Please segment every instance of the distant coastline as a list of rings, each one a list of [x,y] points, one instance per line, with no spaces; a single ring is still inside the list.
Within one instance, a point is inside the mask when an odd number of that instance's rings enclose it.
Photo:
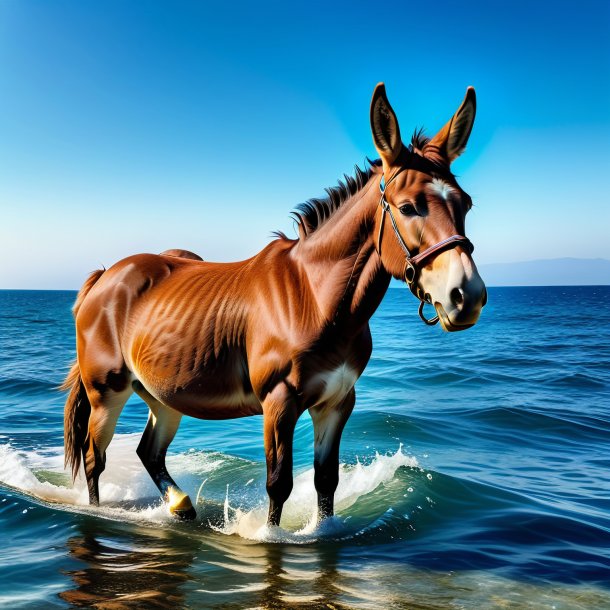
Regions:
[[[568,258],[559,258],[555,259],[544,259],[511,263],[483,264],[479,266],[479,270],[487,286],[539,286],[610,285],[610,260],[600,258],[590,259]]]

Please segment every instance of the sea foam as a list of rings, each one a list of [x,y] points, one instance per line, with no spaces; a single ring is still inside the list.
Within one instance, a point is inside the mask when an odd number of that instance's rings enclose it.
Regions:
[[[318,524],[313,467],[296,475],[292,493],[284,508],[281,527],[266,526],[267,497],[261,480],[253,496],[251,488],[252,478],[243,483],[235,482],[229,473],[225,481],[225,501],[206,497],[206,486],[201,484],[211,475],[222,480],[224,467],[240,458],[216,453],[188,452],[168,457],[168,467],[193,500],[198,499],[198,519],[219,533],[239,536],[254,541],[307,543],[322,538],[338,538],[349,533],[346,523],[350,517],[341,516],[360,499],[393,480],[400,467],[419,468],[416,458],[406,455],[400,446],[395,453],[384,455],[377,454],[366,463],[341,464],[338,488],[335,497],[336,516]],[[0,482],[41,501],[56,504],[63,509],[96,514],[111,519],[170,524],[174,522],[166,506],[158,496],[158,491],[137,457],[135,449],[139,440],[139,435],[116,435],[108,450],[106,468],[100,480],[101,507],[89,507],[86,484],[82,472],[72,485],[68,472],[64,470],[62,448],[43,452],[19,451],[9,444],[0,444]],[[265,469],[257,467],[263,474]]]

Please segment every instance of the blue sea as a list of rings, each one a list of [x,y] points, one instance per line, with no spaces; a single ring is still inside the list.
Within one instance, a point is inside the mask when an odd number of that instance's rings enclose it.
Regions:
[[[70,310],[76,293],[56,291],[0,291],[0,608],[151,608],[428,609],[471,608],[610,609],[610,287],[490,288],[489,302],[475,328],[450,335],[420,323],[414,298],[403,288],[391,288],[371,323],[374,345],[372,360],[357,385],[357,405],[343,435],[336,517],[320,528],[311,521],[315,506],[312,463],[312,424],[307,413],[300,419],[295,438],[295,486],[278,532],[263,528],[267,504],[261,418],[211,422],[184,418],[168,459],[169,470],[198,503],[198,519],[190,523],[175,522],[168,513],[134,452],[148,415],[146,405],[134,397],[123,411],[101,480],[101,507],[89,508],[83,479],[73,484],[63,468],[62,425],[64,396],[56,390],[75,354],[74,328]]]

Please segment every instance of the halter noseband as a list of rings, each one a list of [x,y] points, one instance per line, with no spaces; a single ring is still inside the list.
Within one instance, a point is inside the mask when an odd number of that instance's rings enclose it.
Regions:
[[[385,183],[383,174],[379,186],[381,195],[379,204],[382,210],[377,242],[377,252],[381,257],[381,245],[386,211],[388,213],[396,237],[405,255],[405,266],[403,274],[404,279],[413,293],[420,301],[418,312],[421,319],[428,325],[435,325],[439,320],[439,315],[428,320],[424,315],[423,310],[426,303],[431,303],[430,298],[422,298],[419,290],[414,290],[420,267],[430,262],[441,253],[462,245],[470,254],[474,250],[474,246],[467,237],[456,234],[445,239],[413,256],[400,232],[389,203],[384,196],[387,186],[403,171],[408,168],[401,168]]]

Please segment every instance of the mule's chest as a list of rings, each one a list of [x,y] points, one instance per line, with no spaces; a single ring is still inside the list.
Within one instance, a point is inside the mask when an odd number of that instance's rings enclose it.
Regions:
[[[361,334],[348,340],[343,340],[339,337],[326,342],[323,346],[310,352],[310,356],[301,360],[299,369],[300,391],[303,397],[304,406],[308,408],[324,404],[335,405],[343,401],[352,389],[368,363],[372,349],[372,343],[368,326],[363,329]]]
[[[307,407],[317,406],[323,404],[335,405],[343,401],[345,397],[354,386],[361,373],[353,364],[345,362],[333,367],[310,371],[303,382],[303,395],[304,401]]]

